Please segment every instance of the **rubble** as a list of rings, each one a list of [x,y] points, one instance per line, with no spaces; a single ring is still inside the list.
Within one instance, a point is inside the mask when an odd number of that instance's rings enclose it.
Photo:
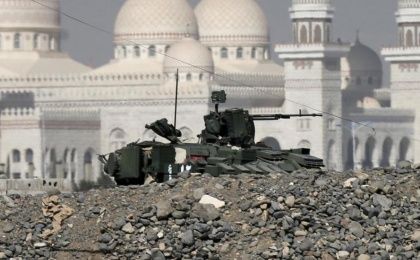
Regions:
[[[420,173],[412,167],[402,174],[396,169],[387,168],[361,172],[349,172],[343,173],[312,170],[301,170],[290,174],[270,175],[253,175],[245,174],[229,176],[213,177],[207,174],[186,174],[171,183],[151,183],[143,186],[118,187],[111,189],[92,190],[84,193],[62,194],[50,196],[22,196],[14,195],[0,200],[0,259],[18,258],[27,259],[276,259],[286,258],[291,259],[415,259],[420,257],[420,243],[419,239],[420,211],[418,195],[420,188]],[[344,189],[343,185],[349,178],[354,180]],[[202,203],[205,196],[213,202]]]

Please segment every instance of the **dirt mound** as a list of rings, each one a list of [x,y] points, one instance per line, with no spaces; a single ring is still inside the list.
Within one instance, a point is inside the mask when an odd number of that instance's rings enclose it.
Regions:
[[[206,175],[184,173],[181,177],[162,184],[151,184],[140,187],[134,186],[90,191],[85,193],[61,194],[57,196],[32,197],[8,196],[0,197],[0,258],[91,259],[274,259],[282,258],[313,259],[385,259],[414,259],[420,257],[420,173],[414,170],[378,169],[366,172],[351,172],[343,173],[302,170],[289,174],[223,176],[216,178]]]

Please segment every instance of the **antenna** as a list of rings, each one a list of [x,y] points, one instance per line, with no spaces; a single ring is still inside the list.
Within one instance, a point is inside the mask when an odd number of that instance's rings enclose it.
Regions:
[[[175,100],[175,104],[174,121],[174,127],[176,130],[177,120],[177,112],[178,96],[178,92],[179,76],[179,72],[177,68],[176,77],[176,83]]]

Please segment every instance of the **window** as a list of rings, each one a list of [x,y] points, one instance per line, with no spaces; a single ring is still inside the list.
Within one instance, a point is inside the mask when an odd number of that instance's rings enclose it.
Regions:
[[[16,33],[14,36],[14,48],[16,49],[20,49],[21,47],[21,37],[20,33]]]
[[[254,46],[251,51],[251,58],[255,59],[256,57],[256,49]]]
[[[406,35],[406,46],[410,47],[414,45],[413,36],[413,34],[411,30],[407,30]]]
[[[19,151],[15,149],[14,151],[13,149],[12,156],[12,161],[16,163],[21,161],[20,151],[19,153]]]
[[[227,59],[228,57],[228,52],[227,48],[223,47],[221,50],[221,58],[223,59]]]
[[[125,58],[127,53],[126,48],[124,45],[122,48],[122,57]]]
[[[2,35],[0,33],[0,51],[2,48]]]
[[[241,47],[237,49],[236,57],[239,59],[242,59],[243,57],[243,48]]]
[[[203,77],[203,73],[200,73],[199,76],[199,80],[202,81],[204,76]]]
[[[186,80],[189,81],[193,80],[192,79],[192,76],[189,72],[186,76]]]
[[[303,25],[300,30],[300,43],[304,43],[302,44],[308,43],[308,34],[307,29],[305,25]]]
[[[13,179],[20,179],[21,177],[21,173],[16,172],[11,175],[13,175]]]
[[[134,53],[135,57],[140,57],[140,47],[139,46],[135,46],[134,49]]]
[[[53,36],[50,40],[50,47],[49,45],[50,49],[51,50],[56,50],[56,41],[54,37]]]
[[[33,41],[33,47],[35,50],[39,48],[39,34],[34,34]]]
[[[33,163],[33,153],[32,149],[27,149],[25,152],[25,161],[28,163]]]
[[[117,150],[125,146],[126,144],[126,135],[125,131],[119,128],[115,128],[117,129],[112,130],[110,134],[110,150],[112,151]]]
[[[373,85],[373,78],[371,77],[368,78],[368,83],[369,85]]]
[[[149,57],[155,57],[156,53],[156,47],[153,45],[151,45],[148,50],[148,53]]]
[[[321,43],[322,41],[322,34],[321,27],[320,25],[316,25],[314,31],[314,42],[317,43]]]
[[[310,118],[302,117],[297,119],[297,129],[300,131],[306,131],[310,130],[311,126],[311,120]],[[302,114],[308,114],[308,112],[305,108],[303,111],[302,109]]]

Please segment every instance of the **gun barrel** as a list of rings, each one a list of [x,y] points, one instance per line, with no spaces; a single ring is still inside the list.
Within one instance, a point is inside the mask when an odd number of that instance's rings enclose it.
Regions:
[[[251,115],[252,118],[256,121],[279,120],[280,119],[289,119],[295,117],[321,117],[324,115],[320,114],[304,114],[298,113],[300,114],[276,114],[258,115]]]

